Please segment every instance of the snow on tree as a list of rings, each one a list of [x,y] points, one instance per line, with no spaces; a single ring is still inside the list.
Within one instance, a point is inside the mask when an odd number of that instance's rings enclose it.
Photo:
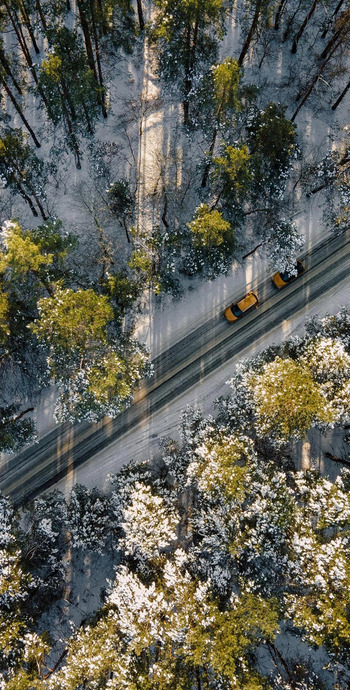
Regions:
[[[255,427],[260,436],[268,436],[281,441],[288,441],[291,437],[302,438],[315,422],[333,423],[334,418],[321,388],[313,379],[309,370],[291,359],[277,357],[274,361],[264,365],[262,373],[257,375],[252,375],[248,382],[254,398],[255,404],[256,420]]]
[[[175,512],[168,507],[161,496],[154,495],[150,487],[137,481],[129,498],[130,503],[123,509],[121,526],[124,532],[124,536],[120,542],[120,547],[124,550],[125,554],[133,556],[142,563],[146,559],[157,559],[171,543],[177,541],[177,527],[179,519]]]
[[[230,223],[223,218],[222,213],[216,210],[212,210],[205,204],[201,204],[196,210],[194,219],[187,225],[193,235],[193,241],[195,245],[207,247],[210,250],[226,242],[232,243],[233,239],[233,233]]]
[[[115,522],[109,497],[103,494],[96,489],[89,490],[81,485],[76,485],[72,490],[70,494],[67,509],[67,522],[72,548],[79,548],[94,551],[100,554],[104,553],[106,546],[114,536],[117,529]]]
[[[266,236],[265,247],[271,267],[274,271],[282,273],[287,273],[292,276],[297,276],[297,266],[296,262],[299,255],[300,251],[304,244],[304,236],[299,233],[295,224],[284,220],[280,220],[271,227],[267,229]]]

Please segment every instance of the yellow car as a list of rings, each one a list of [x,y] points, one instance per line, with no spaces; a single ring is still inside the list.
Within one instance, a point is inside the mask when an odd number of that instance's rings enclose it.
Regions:
[[[303,262],[297,259],[296,265],[297,275],[291,275],[286,272],[281,274],[282,273],[276,273],[272,278],[274,285],[279,289],[294,281],[297,278],[305,272],[305,266]]]
[[[249,292],[249,293],[237,303],[233,304],[226,308],[223,314],[227,321],[231,323],[237,320],[242,316],[248,311],[255,307],[258,307],[259,303],[258,297],[253,292]]]

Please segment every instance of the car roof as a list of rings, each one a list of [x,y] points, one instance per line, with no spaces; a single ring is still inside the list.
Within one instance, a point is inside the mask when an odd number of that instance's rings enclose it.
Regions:
[[[256,304],[257,300],[256,296],[252,293],[248,293],[239,303],[238,301],[238,307],[243,311],[247,310],[252,305]]]

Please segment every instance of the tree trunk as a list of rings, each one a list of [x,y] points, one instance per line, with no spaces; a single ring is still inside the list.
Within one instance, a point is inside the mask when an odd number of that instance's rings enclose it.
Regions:
[[[346,14],[343,18],[339,23],[339,25],[337,29],[328,42],[325,48],[320,56],[320,60],[326,58],[328,54],[332,49],[335,43],[340,39],[340,43],[350,28],[350,14]]]
[[[188,98],[191,88],[190,65],[191,38],[191,26],[187,26],[186,45],[186,54],[185,67],[184,90],[184,98],[183,102],[184,118],[184,124],[187,125],[189,118],[189,102]]]
[[[322,74],[324,68],[327,64],[331,58],[338,47],[341,41],[339,43],[334,45],[331,52],[328,55],[328,56],[321,65],[317,73],[313,78],[303,97],[296,110],[291,118],[291,120],[293,123],[295,119],[302,107],[305,103],[311,94],[318,80]],[[295,100],[299,100],[301,98],[302,92],[299,92]]]
[[[98,83],[98,78],[93,51],[90,35],[88,23],[86,16],[84,12],[81,4],[81,0],[77,0],[77,3],[79,14],[81,26],[83,33],[87,56],[89,66],[95,77],[96,82]]]
[[[277,31],[279,29],[280,23],[280,18],[283,10],[286,4],[287,0],[280,0],[280,2],[277,9],[275,17],[274,25],[274,29]]]
[[[321,35],[321,38],[324,39],[332,23],[332,21],[341,8],[344,3],[344,0],[340,0],[332,15],[331,19],[328,23],[326,27]]]
[[[289,20],[288,24],[283,34],[282,41],[282,43],[286,41],[293,25],[294,20],[300,8],[301,4],[301,0],[299,0],[299,3],[295,11]]]
[[[14,422],[16,422],[20,420],[24,415],[32,411],[34,411],[34,407],[30,407],[20,413],[15,417],[6,421],[4,424],[4,426],[6,426]]]
[[[21,184],[26,185],[34,199],[38,207],[43,218],[43,220],[47,220],[48,216],[47,216],[37,195],[32,185],[26,180],[26,175],[17,164],[14,160],[11,160],[10,163],[16,171],[21,181]],[[34,215],[38,215],[36,212]],[[27,201],[30,198],[28,197]]]
[[[18,26],[18,19],[15,13],[14,17],[12,14],[11,9],[7,1],[8,0],[4,0],[4,4],[6,8],[9,18],[18,40],[19,44],[29,66],[32,64],[30,53],[29,49],[26,43],[20,24]]]
[[[137,8],[139,23],[140,31],[143,31],[145,27],[144,15],[143,14],[142,2],[141,0],[137,0]]]
[[[314,0],[309,12],[306,16],[298,31],[293,40],[293,43],[291,51],[293,55],[294,54],[298,51],[297,50],[298,43],[309,21],[312,17],[316,9],[318,2],[318,0]]]
[[[42,9],[41,3],[40,0],[36,0],[36,8],[38,12],[44,31],[48,30],[47,29],[47,24],[44,13]]]
[[[337,99],[332,106],[332,110],[335,111],[338,106],[341,102],[347,93],[350,88],[350,81],[349,81],[345,88]]]
[[[21,0],[19,4],[20,13],[22,17],[24,23],[27,29],[32,42],[32,44],[37,55],[41,52],[37,44],[31,24],[30,20],[30,16],[28,13],[24,3],[23,0]]]
[[[8,61],[4,50],[0,47],[0,62],[3,67],[5,71],[12,81],[13,84],[20,95],[22,95],[23,92],[16,79],[12,72],[10,65]]]
[[[258,23],[262,6],[262,0],[257,0],[254,14],[251,26],[244,44],[239,57],[238,63],[241,67],[248,51],[255,32],[258,25]]]
[[[38,217],[38,213],[31,199],[27,193],[25,191],[22,186],[21,182],[18,180],[16,180],[17,187],[20,194],[23,197],[30,207],[32,212],[35,217]]]
[[[14,107],[22,120],[23,123],[27,129],[31,136],[37,148],[42,147],[36,136],[34,132],[28,122],[21,108],[17,102],[15,98],[10,89],[4,80],[2,80],[2,84]]]
[[[93,0],[90,0],[90,7],[92,26],[95,49],[96,58],[98,73],[99,83],[101,87],[102,91],[101,98],[101,106],[104,119],[107,118],[107,112],[105,104],[105,90],[102,71],[100,56],[99,43],[96,26],[94,13]]]
[[[63,76],[62,75],[60,81],[62,88],[63,96],[65,100],[68,105],[71,115],[73,121],[77,120],[76,119],[76,112],[72,98],[71,100],[69,89],[65,80]]]
[[[72,123],[70,119],[68,111],[66,107],[64,97],[60,92],[61,103],[68,131],[70,141],[72,145],[76,160],[76,165],[77,169],[81,169],[81,155],[79,147],[73,127]]]
[[[203,175],[201,183],[201,187],[205,189],[207,182],[208,178],[210,169],[210,161],[209,161],[206,166]],[[213,131],[213,134],[211,143],[209,149],[209,153],[211,157],[212,155],[216,140],[218,129],[217,131],[217,127],[215,127]]]

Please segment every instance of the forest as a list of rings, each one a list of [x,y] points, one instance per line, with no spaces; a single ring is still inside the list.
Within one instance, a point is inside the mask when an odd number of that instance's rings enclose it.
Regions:
[[[272,270],[292,270],[305,237],[294,219],[303,203],[318,194],[324,232],[341,234],[349,225],[349,131],[345,121],[335,117],[348,100],[347,64],[350,24],[346,2],[277,2],[242,2],[236,6],[223,0],[158,0],[146,6],[140,0],[134,9],[129,0],[79,0],[76,4],[60,0],[8,0],[1,7],[0,78],[1,82],[0,169],[2,183],[0,251],[0,450],[13,451],[36,437],[32,411],[44,388],[53,383],[59,393],[54,413],[56,421],[98,420],[105,415],[114,416],[131,403],[134,387],[151,372],[147,348],[134,337],[135,322],[147,289],[161,300],[168,292],[177,300],[199,275],[206,281],[231,270],[233,259],[240,261],[261,247]],[[329,134],[312,146],[299,123],[304,111],[330,122]]]
[[[13,454],[37,439],[34,410],[48,390],[55,390],[54,420],[58,424],[115,418],[132,403],[134,390],[152,373],[151,355],[136,328],[147,298],[179,300],[201,281],[212,282],[259,251],[270,271],[292,272],[308,238],[297,214],[316,198],[320,240],[349,231],[350,193],[349,124],[346,120],[349,88],[350,9],[344,0],[125,0],[4,0],[0,9],[0,218],[0,453]],[[239,362],[209,417],[193,406],[182,411],[179,439],[163,438],[157,459],[133,462],[108,477],[108,492],[76,484],[67,495],[55,490],[19,506],[0,494],[0,690],[346,690],[350,685],[350,459],[350,312],[345,306],[333,314],[307,322],[304,331]],[[299,469],[297,444],[314,432],[335,435],[339,455],[329,455],[337,475],[332,480],[317,468]]]

